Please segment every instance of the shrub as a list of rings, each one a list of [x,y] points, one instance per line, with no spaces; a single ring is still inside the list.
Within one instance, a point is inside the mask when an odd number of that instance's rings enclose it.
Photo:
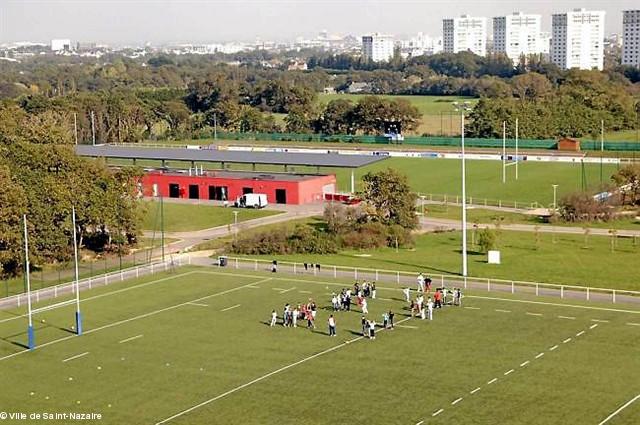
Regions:
[[[486,253],[491,250],[495,249],[497,241],[496,235],[495,231],[488,228],[483,228],[478,235],[478,244],[482,252]]]

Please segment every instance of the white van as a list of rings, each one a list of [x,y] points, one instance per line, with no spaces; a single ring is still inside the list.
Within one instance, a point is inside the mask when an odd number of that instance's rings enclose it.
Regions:
[[[266,207],[268,205],[267,196],[266,194],[253,193],[249,194],[246,194],[239,197],[235,200],[234,206],[240,208],[255,208],[257,209]]]

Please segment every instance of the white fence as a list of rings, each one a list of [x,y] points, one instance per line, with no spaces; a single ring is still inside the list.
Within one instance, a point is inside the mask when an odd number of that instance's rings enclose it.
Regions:
[[[178,267],[185,264],[190,264],[190,256],[181,257],[177,256],[172,258],[168,258],[164,261],[150,263],[86,278],[80,280],[79,285],[80,291],[96,287],[105,286],[109,284],[169,270],[174,267]],[[75,294],[75,282],[69,282],[45,288],[31,292],[31,301],[36,303],[48,299],[54,299],[66,295]],[[6,309],[18,307],[26,305],[27,301],[27,293],[20,294],[0,299],[0,309]]]
[[[427,273],[435,286],[457,287],[467,289],[516,294],[521,294],[577,300],[640,304],[640,291],[622,290],[558,284],[489,278],[465,277],[454,275]],[[282,261],[278,261],[277,273],[289,273],[340,279],[367,280],[392,283],[401,287],[407,286],[415,287],[417,274],[420,270],[412,272],[321,264],[319,268],[308,263],[306,269],[303,263]],[[238,269],[248,269],[258,271],[271,270],[272,261],[248,258],[228,257],[228,266]]]

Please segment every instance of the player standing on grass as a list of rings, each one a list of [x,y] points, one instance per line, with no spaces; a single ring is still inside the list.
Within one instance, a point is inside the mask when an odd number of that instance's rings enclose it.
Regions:
[[[292,323],[294,328],[297,328],[297,321],[299,314],[299,306],[296,306],[293,311],[292,319]]]
[[[329,336],[336,336],[336,323],[335,319],[333,315],[330,315],[329,320],[328,318]]]
[[[394,314],[392,310],[389,310],[388,314],[390,327],[392,329],[394,329]]]
[[[411,301],[410,296],[410,289],[409,287],[405,287],[403,290],[403,294],[405,295],[406,302],[409,303]]]
[[[433,319],[433,312],[434,304],[431,297],[429,297],[427,303],[428,320],[429,319],[431,322]]]
[[[366,298],[362,298],[361,303],[362,309],[362,313],[365,314],[369,314],[368,309],[368,305],[367,300]]]
[[[375,339],[375,328],[376,324],[374,320],[372,320],[368,322],[369,326],[369,338],[371,339]]]
[[[424,285],[425,279],[422,273],[420,273],[417,279],[418,289],[418,291],[423,292],[424,292]]]
[[[371,289],[372,299],[376,299],[376,287],[375,280],[371,285]]]
[[[272,310],[271,317],[270,325],[271,327],[275,326],[275,325],[277,321],[277,314],[275,310]]]
[[[368,323],[366,318],[364,317],[366,316],[362,316],[361,320],[362,330],[362,335],[364,336],[368,336]]]

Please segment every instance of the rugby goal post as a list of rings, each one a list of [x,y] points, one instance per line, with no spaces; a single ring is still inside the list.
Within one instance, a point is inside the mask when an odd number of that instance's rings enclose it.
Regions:
[[[516,117],[515,128],[515,155],[512,161],[508,161],[506,150],[506,121],[503,121],[503,138],[502,161],[502,184],[506,183],[506,168],[510,166],[515,166],[515,180],[518,180],[519,146],[518,142],[519,138],[519,121]]]

